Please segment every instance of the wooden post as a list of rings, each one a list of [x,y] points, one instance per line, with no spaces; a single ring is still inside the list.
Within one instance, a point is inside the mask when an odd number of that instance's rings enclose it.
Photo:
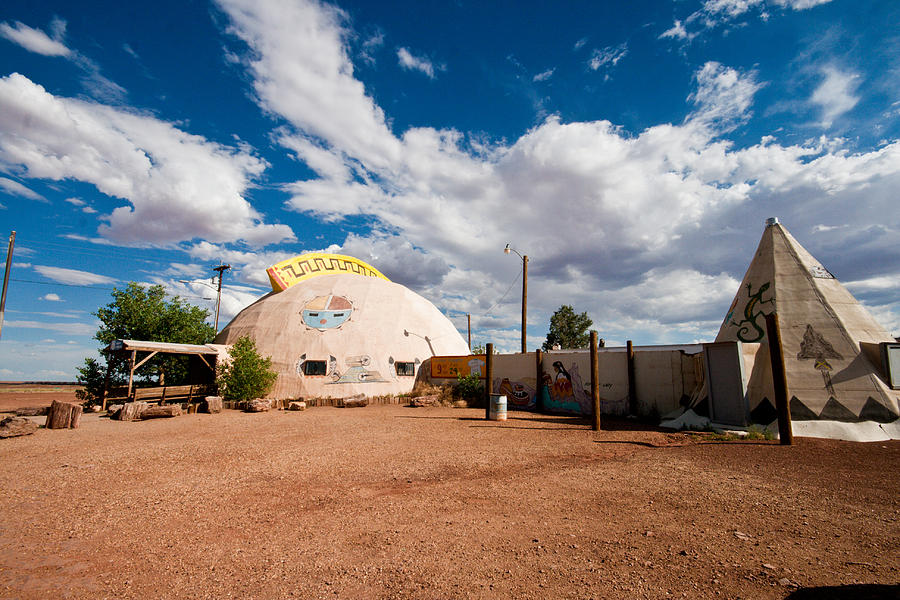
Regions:
[[[468,312],[467,315],[467,322],[468,342],[468,346],[470,353],[472,349],[471,332],[471,316]]]
[[[782,445],[792,445],[792,429],[788,395],[788,390],[779,325],[776,313],[764,315],[765,317],[773,378],[774,392],[778,417],[779,438]]]
[[[491,395],[493,392],[492,386],[493,376],[493,343],[486,343],[486,360],[485,375],[486,379],[485,386],[485,398],[486,402],[485,413],[485,418],[490,419],[490,407]]]
[[[628,390],[629,410],[629,414],[633,415],[637,415],[637,400],[635,374],[635,360],[632,340],[626,341],[627,365]]]
[[[596,431],[600,431],[600,406],[599,383],[598,337],[597,331],[590,331],[590,352],[591,374],[591,389],[593,408],[592,430]]]
[[[134,371],[136,367],[135,365],[136,359],[136,350],[132,350],[132,352],[129,361],[129,377],[127,395],[130,399],[132,392]]]
[[[537,412],[542,412],[543,410],[542,398],[543,378],[542,358],[543,360],[542,349],[536,349],[535,353],[536,359],[536,366],[535,407]]]
[[[528,264],[529,260],[527,255],[523,255],[523,276],[522,299],[522,330],[521,351],[523,354],[527,352],[526,341],[527,303],[527,291],[528,269]]]
[[[115,355],[111,351],[107,359],[108,363],[103,385],[102,398],[102,410],[106,411],[107,407],[107,401],[109,388],[109,384],[111,376],[111,371],[113,367],[113,363]]]

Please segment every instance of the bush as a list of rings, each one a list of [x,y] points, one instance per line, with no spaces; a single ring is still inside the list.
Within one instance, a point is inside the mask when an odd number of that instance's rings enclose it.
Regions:
[[[477,375],[458,375],[458,382],[456,388],[456,395],[461,399],[466,401],[471,406],[484,405],[484,387],[480,379]]]
[[[254,341],[249,336],[243,336],[236,341],[230,350],[230,361],[219,366],[217,381],[220,393],[226,401],[244,401],[265,396],[271,389],[277,378],[277,373],[271,369],[271,358],[261,356],[258,352]]]

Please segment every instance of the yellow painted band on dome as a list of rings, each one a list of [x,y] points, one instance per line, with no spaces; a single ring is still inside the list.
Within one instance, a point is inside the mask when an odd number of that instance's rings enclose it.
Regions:
[[[324,253],[306,253],[280,262],[266,270],[274,292],[280,292],[296,284],[320,275],[335,274],[353,274],[362,276],[375,277],[390,281],[386,276],[370,265],[356,258],[344,255]]]

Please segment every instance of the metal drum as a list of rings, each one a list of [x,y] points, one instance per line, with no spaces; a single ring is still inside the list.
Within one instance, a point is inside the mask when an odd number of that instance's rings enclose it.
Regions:
[[[505,395],[495,394],[490,394],[489,415],[489,420],[502,421],[507,420],[507,398]]]

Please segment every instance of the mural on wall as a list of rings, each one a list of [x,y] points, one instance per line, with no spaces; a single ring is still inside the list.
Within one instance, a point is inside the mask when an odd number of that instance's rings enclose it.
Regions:
[[[301,312],[303,321],[307,327],[321,331],[338,328],[350,318],[353,312],[353,305],[346,297],[329,295],[327,296],[317,296],[305,304]]]
[[[743,310],[743,319],[739,321],[733,320],[734,303],[726,318],[726,322],[730,320],[730,324],[739,327],[737,336],[740,341],[747,343],[757,342],[764,337],[765,331],[761,323],[764,325],[764,320],[760,320],[760,317],[764,317],[765,313],[761,310],[754,312],[754,310],[764,304],[770,303],[774,305],[775,301],[774,297],[763,301],[762,296],[767,292],[770,286],[769,282],[762,284],[758,289],[756,293],[752,293],[752,282],[747,282],[747,289],[749,298]]]
[[[348,368],[343,374],[336,372],[332,374],[333,384],[356,383],[367,383],[384,382],[388,381],[377,371],[368,368],[371,363],[371,359],[369,355],[360,355],[345,358],[345,364]]]
[[[484,369],[486,365],[486,355],[482,354],[480,355],[454,356],[436,356],[431,359],[431,377],[438,378],[456,378],[459,376],[466,376],[473,375],[483,379],[485,378]]]
[[[831,344],[819,333],[814,330],[810,324],[807,324],[800,347],[800,351],[797,355],[798,360],[814,360],[814,369],[821,371],[825,388],[832,397],[836,395],[832,382],[831,375],[833,368],[827,359],[835,359],[842,360],[843,356],[835,350]]]
[[[336,372],[337,360],[335,356],[329,356],[326,366],[325,372],[320,375],[329,376]],[[305,375],[305,364],[307,361],[307,356],[304,352],[299,358],[295,365],[295,369],[298,375],[302,377]],[[320,363],[325,361],[316,361]]]
[[[493,389],[498,393],[507,397],[507,406],[512,409],[527,410],[532,410],[536,408],[536,394],[535,385],[530,385],[527,381],[512,381],[508,378],[499,378],[494,381]]]
[[[573,362],[568,369],[563,364],[559,359],[552,363],[553,375],[544,372],[541,393],[542,406],[546,410],[553,412],[559,412],[571,414],[591,414],[593,410],[592,402],[589,388],[586,390],[579,373],[577,364]]]
[[[343,255],[324,253],[307,253],[280,262],[266,270],[270,280],[273,291],[277,293],[301,282],[320,275],[337,274],[354,274],[362,276],[377,277],[388,281],[390,280],[372,266],[356,258]]]

